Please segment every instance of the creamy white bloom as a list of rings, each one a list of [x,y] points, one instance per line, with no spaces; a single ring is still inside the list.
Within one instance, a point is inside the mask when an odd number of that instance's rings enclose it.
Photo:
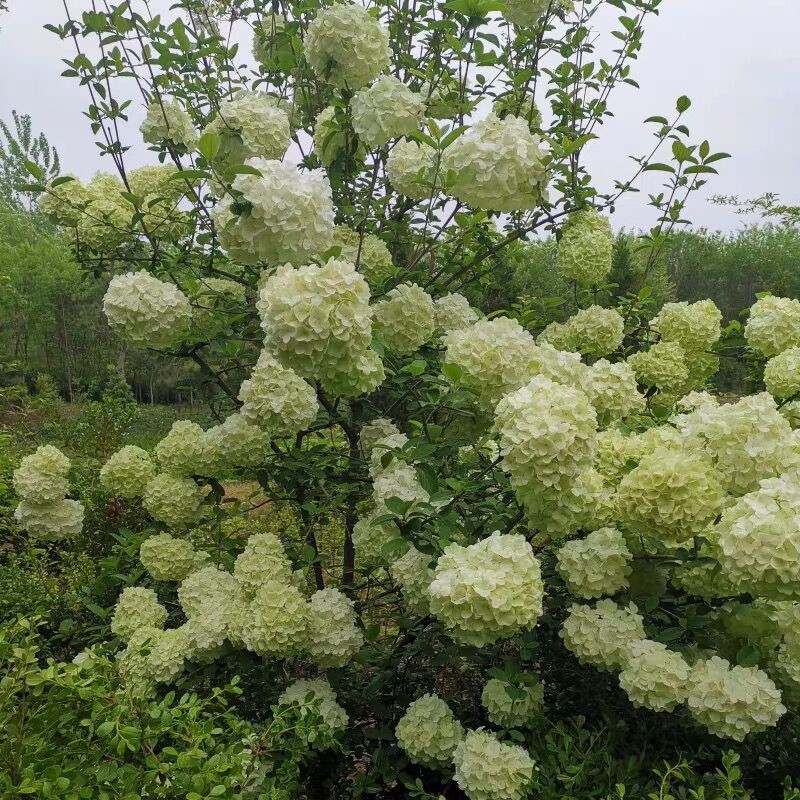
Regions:
[[[310,645],[309,656],[314,663],[324,667],[341,667],[348,663],[353,656],[362,646],[364,639],[362,632],[356,625],[356,618],[352,600],[334,587],[316,591],[311,597],[309,605],[309,639]]]
[[[15,508],[14,517],[20,527],[26,531],[32,538],[47,541],[55,541],[75,536],[80,533],[83,527],[84,513],[84,507],[79,501],[71,499],[60,499],[49,503],[35,504],[24,500]]]
[[[91,202],[92,196],[87,187],[74,176],[59,176],[59,179],[68,177],[72,179],[55,186],[51,180],[45,190],[37,199],[38,209],[44,214],[55,224],[70,228],[76,228],[83,214],[83,210]]]
[[[613,234],[609,219],[593,209],[589,208],[572,212],[562,227],[557,252],[557,267],[565,277],[585,286],[593,286],[602,282],[611,270],[613,243]]]
[[[366,460],[370,461],[374,446],[381,440],[389,436],[400,433],[396,425],[390,420],[384,417],[380,417],[373,420],[362,428],[359,436],[359,440],[362,451]]]
[[[673,341],[680,345],[687,354],[706,350],[714,345],[720,338],[722,314],[712,300],[703,300],[694,303],[680,302],[665,304],[650,323],[650,327],[658,333],[663,341]]]
[[[535,25],[549,8],[564,12],[571,11],[574,5],[574,0],[538,0],[504,0],[504,7],[503,15],[511,22],[517,25],[525,27]]]
[[[157,443],[154,450],[155,456],[162,471],[178,477],[187,477],[193,475],[203,474],[205,463],[205,435],[203,430],[198,424],[188,420],[179,420],[174,422],[166,436]]]
[[[186,527],[196,522],[201,514],[201,506],[204,496],[199,486],[191,478],[174,476],[168,473],[159,473],[146,485],[143,497],[143,506],[153,518],[172,527]]]
[[[512,685],[505,681],[493,677],[485,684],[481,696],[481,702],[491,722],[504,728],[516,728],[523,727],[538,717],[542,708],[544,687],[539,682]]]
[[[126,587],[120,595],[115,606],[111,622],[111,631],[124,641],[128,641],[136,630],[143,627],[162,628],[167,618],[167,611],[158,601],[156,594],[150,589],[142,587]]]
[[[258,170],[261,175],[245,174],[236,175],[231,187],[242,197],[236,200],[228,194],[214,207],[212,214],[222,246],[233,259],[248,264],[264,261],[274,264],[286,262],[301,264],[325,251],[332,243],[334,217],[330,183],[322,170],[299,171],[289,163],[250,157],[245,164]]]
[[[215,566],[211,565],[202,567],[188,575],[182,582],[178,588],[178,599],[184,614],[190,619],[207,615],[210,609],[217,609],[230,605],[234,596],[239,590],[238,582],[231,574]]]
[[[433,694],[427,693],[410,704],[396,726],[395,733],[399,745],[413,762],[434,768],[446,766],[452,760],[456,748],[464,736],[463,727],[455,718],[452,711],[444,700]]]
[[[749,732],[764,730],[775,725],[786,709],[781,702],[781,693],[767,674],[757,667],[730,666],[729,662],[716,656],[704,660],[700,660],[690,670],[687,703],[691,715],[715,736],[742,741]]]
[[[103,310],[111,328],[125,339],[138,347],[164,349],[180,343],[188,332],[192,318],[192,311],[187,296],[174,284],[161,281],[145,270],[113,276],[103,300]]]
[[[644,412],[646,403],[643,395],[638,391],[636,377],[630,365],[625,362],[611,363],[604,359],[599,359],[585,372],[581,387],[595,409],[600,422],[606,425],[617,420]]]
[[[282,365],[264,349],[261,354],[250,378],[242,382],[239,393],[239,400],[243,403],[239,413],[245,421],[262,429],[272,437],[292,436],[309,425],[315,418],[319,408],[314,388],[292,370]]]
[[[252,424],[239,413],[235,413],[226,418],[222,423],[207,430],[204,435],[204,459],[214,475],[220,470],[224,472],[239,467],[256,467],[264,461],[269,451],[270,433]]]
[[[338,703],[334,692],[328,681],[323,678],[309,679],[299,679],[286,688],[278,699],[279,704],[285,706],[296,702],[301,708],[301,712],[304,717],[313,712],[321,717],[323,722],[328,726],[333,733],[337,733],[347,728],[348,716],[346,712]]]
[[[66,477],[71,465],[70,460],[59,450],[51,445],[42,445],[34,453],[24,457],[13,474],[13,487],[18,496],[29,503],[38,505],[61,500],[68,491],[69,485]]]
[[[526,750],[519,746],[502,742],[492,733],[480,729],[468,731],[456,748],[453,759],[455,768],[454,779],[470,800],[522,800],[529,788],[533,777],[534,762]]]
[[[411,139],[405,139],[393,145],[386,163],[386,173],[389,181],[398,192],[416,200],[428,198],[435,190],[437,175],[437,162],[438,158],[436,150],[428,144],[417,142]]]
[[[319,78],[336,86],[357,89],[369,83],[388,67],[390,56],[388,31],[360,5],[346,2],[336,4],[319,12],[309,25],[304,42],[304,55]]]
[[[566,647],[583,663],[593,665],[601,669],[610,670],[620,669],[626,665],[628,657],[628,645],[634,640],[646,638],[643,626],[643,620],[634,604],[630,604],[626,607],[615,604],[611,599],[598,600],[594,606],[573,604],[563,624],[560,634]]]
[[[627,360],[629,365],[633,370],[639,383],[651,387],[655,387],[666,393],[680,392],[689,378],[689,369],[686,358],[686,354],[682,347],[675,342],[662,341],[653,345],[646,351],[642,351],[632,354]]]
[[[613,594],[628,585],[627,578],[631,571],[632,555],[621,532],[613,528],[606,527],[589,534],[586,538],[567,542],[557,551],[557,569],[572,594],[585,599],[590,599]]]
[[[436,328],[446,333],[455,330],[462,330],[470,327],[480,319],[480,313],[472,307],[466,297],[458,293],[449,293],[436,299],[434,305],[434,323]]]
[[[185,578],[194,570],[196,562],[196,555],[193,547],[189,541],[172,537],[169,533],[161,533],[148,537],[140,547],[140,559],[142,564],[154,580],[165,581],[181,581]]]
[[[291,563],[286,555],[282,544],[276,536],[270,533],[258,533],[250,536],[242,553],[237,556],[234,566],[233,574],[241,590],[252,597],[261,586],[268,581],[290,583],[292,571]]]
[[[283,657],[296,654],[306,650],[309,644],[310,611],[308,603],[300,592],[295,586],[273,578],[268,578],[261,584],[245,607],[245,618],[240,621],[242,638],[246,647],[259,655]]]
[[[352,123],[355,133],[371,148],[379,147],[391,140],[411,133],[419,127],[425,110],[424,101],[421,95],[413,91],[397,78],[390,75],[381,75],[374,83],[358,92],[351,101],[352,113]]]
[[[432,613],[439,618],[453,637],[478,646],[485,645],[534,626],[542,612],[543,587],[539,563],[530,546],[522,535],[496,533],[472,545],[464,546],[454,543],[447,546],[436,564],[434,578],[429,587]]]
[[[616,350],[621,346],[624,335],[624,320],[617,311],[595,305],[582,309],[562,323],[552,323],[542,332],[540,340],[547,341],[559,350],[576,351],[583,354],[606,355]]]
[[[433,335],[434,327],[434,305],[431,296],[417,284],[405,283],[394,288],[386,296],[374,306],[374,315],[373,319],[375,330],[388,350],[400,354],[411,353],[415,351]]]
[[[140,131],[144,141],[150,144],[159,145],[165,142],[184,147],[187,151],[193,150],[199,138],[190,117],[175,98],[161,97],[153,101],[148,105],[146,115],[140,127]]]
[[[146,486],[156,473],[155,467],[148,453],[141,448],[134,445],[126,445],[110,456],[100,471],[99,479],[103,487],[110,493],[117,497],[128,498],[142,497]]]
[[[690,670],[689,665],[679,653],[669,650],[664,644],[646,639],[632,641],[628,646],[628,653],[625,665],[619,676],[620,685],[635,706],[648,708],[658,711],[672,711],[678,705],[684,702],[687,695]]]
[[[800,346],[800,300],[768,295],[758,299],[750,310],[750,315],[745,328],[745,337],[750,347],[769,358],[791,348]]]
[[[800,347],[792,347],[769,359],[764,370],[764,382],[767,389],[777,400],[785,400],[791,398],[800,393]]]
[[[474,207],[507,212],[529,209],[541,205],[546,198],[547,173],[545,166],[545,152],[538,137],[530,132],[526,121],[510,115],[501,120],[492,113],[474,125],[446,148],[441,159],[441,170],[447,189],[454,197]]]
[[[372,280],[378,280],[387,275],[393,270],[392,256],[385,242],[374,234],[366,233],[361,234],[356,230],[342,225],[338,225],[334,228],[333,245],[341,248],[340,259],[355,264],[359,271],[365,274]]]
[[[424,616],[430,613],[430,593],[429,588],[434,576],[434,572],[430,567],[431,557],[417,550],[412,544],[404,554],[391,562],[389,569],[393,581],[400,587],[405,606],[411,613]],[[394,536],[400,536],[398,531]]]

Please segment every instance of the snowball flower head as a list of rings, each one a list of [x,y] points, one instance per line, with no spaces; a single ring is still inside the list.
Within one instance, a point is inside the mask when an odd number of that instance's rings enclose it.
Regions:
[[[206,615],[209,608],[217,608],[229,605],[239,588],[237,581],[231,574],[215,566],[211,565],[200,568],[186,577],[178,588],[178,599],[184,613],[189,619]]]
[[[126,190],[121,181],[112,175],[105,173],[98,173],[86,187],[86,198],[88,202],[77,222],[78,237],[83,245],[97,252],[108,252],[114,250],[130,238],[132,231],[132,216],[135,210],[128,201],[122,198],[121,193]]]
[[[517,728],[526,726],[539,715],[543,704],[543,687],[541,683],[521,684],[512,686],[503,680],[492,678],[485,685],[481,695],[481,703],[486,710],[489,720],[496,725],[507,728]]]
[[[352,657],[363,645],[363,635],[360,629],[356,627],[356,620],[353,602],[337,589],[328,588],[317,591],[311,596],[310,603],[309,639],[312,644],[310,656],[313,661],[322,667],[341,667],[348,663]]]
[[[644,385],[657,388],[664,392],[679,392],[686,383],[689,377],[689,369],[687,365],[685,352],[681,346],[674,342],[662,341],[653,345],[646,351],[642,351],[632,354],[628,359],[628,363],[636,375],[638,382]]]
[[[163,581],[182,581],[194,569],[196,561],[196,554],[190,542],[184,539],[173,538],[169,533],[162,533],[151,536],[140,545],[140,559],[142,564],[154,580]]]
[[[724,498],[723,488],[719,477],[710,460],[701,453],[661,446],[643,457],[636,468],[623,477],[618,488],[618,505],[621,518],[631,524],[643,526],[645,531],[667,543],[679,543],[701,534],[708,528],[721,509]]]
[[[409,88],[398,78],[388,75],[382,75],[370,86],[359,91],[352,100],[352,123],[355,133],[371,148],[376,148],[386,144],[389,140],[412,133],[419,127],[425,109],[423,97]]]
[[[751,348],[768,357],[775,356],[787,349],[800,346],[800,300],[768,295],[758,299],[750,310],[750,315],[745,328],[745,337]]]
[[[71,499],[60,499],[52,502],[37,504],[23,500],[15,509],[14,517],[20,527],[26,531],[31,538],[46,541],[56,541],[75,536],[82,531],[84,516],[84,507],[79,501]]]
[[[607,670],[619,669],[625,666],[628,656],[628,645],[634,640],[646,638],[643,626],[643,620],[634,604],[630,604],[626,607],[620,606],[607,599],[597,601],[594,606],[573,604],[563,624],[560,635],[565,645],[581,662]]]
[[[410,704],[396,726],[395,733],[399,745],[413,762],[434,768],[445,766],[452,761],[455,750],[464,737],[463,729],[446,702],[434,694],[425,694]]]
[[[613,243],[613,234],[609,220],[593,209],[582,209],[571,213],[562,228],[557,251],[557,267],[563,276],[583,286],[594,286],[601,283],[611,270]]]
[[[629,644],[627,661],[619,676],[620,686],[635,706],[648,708],[657,711],[672,711],[678,705],[685,701],[690,670],[689,665],[679,653],[669,650],[664,644],[650,640],[642,639],[633,641]]]
[[[143,497],[143,506],[153,518],[169,526],[178,528],[188,526],[196,522],[200,516],[203,493],[194,480],[165,473],[159,473],[146,485]]]
[[[336,86],[358,89],[369,83],[388,67],[390,56],[388,31],[361,6],[353,3],[341,3],[321,10],[309,25],[304,42],[305,57],[319,78]]]
[[[262,656],[288,656],[303,651],[309,643],[308,639],[310,618],[309,605],[301,593],[295,586],[270,578],[263,582],[255,593],[249,605],[250,618],[246,621],[244,641],[248,649]]]
[[[447,546],[436,564],[434,578],[430,585],[431,610],[442,622],[454,638],[480,647],[534,626],[542,612],[543,585],[539,563],[530,546],[522,535],[496,533],[468,547],[453,543]]]
[[[122,337],[137,347],[163,349],[176,345],[182,341],[189,329],[193,317],[188,298],[176,285],[159,280],[145,270],[113,276],[103,300],[103,310],[111,328]]]
[[[285,689],[278,699],[279,704],[285,706],[296,703],[301,707],[301,713],[304,718],[313,712],[321,717],[323,722],[334,734],[342,731],[347,727],[348,717],[346,712],[338,703],[334,692],[328,681],[322,678],[308,680],[304,679],[297,680]]]
[[[374,322],[375,330],[389,351],[399,354],[413,353],[432,336],[434,329],[434,303],[429,294],[417,284],[407,283],[395,287],[374,308]]]
[[[124,498],[142,497],[146,486],[155,475],[155,468],[149,454],[143,449],[133,445],[126,445],[110,456],[101,469],[99,477],[101,484],[112,496]]]
[[[764,479],[757,490],[745,495],[724,511],[720,523],[714,528],[719,560],[726,578],[743,591],[770,596],[800,597],[800,478],[796,471],[777,478]]]
[[[448,146],[442,155],[441,168],[448,190],[454,197],[471,206],[505,212],[524,210],[537,207],[546,199],[547,172],[545,166],[546,154],[538,137],[531,133],[525,120],[509,115],[502,119],[491,113]]]
[[[362,237],[357,230],[338,224],[334,229],[333,244],[341,248],[340,259],[355,264],[360,271],[372,279],[379,279],[392,271],[393,266],[391,253],[383,240],[372,234],[364,233]]]
[[[384,564],[390,557],[385,547],[394,540],[400,537],[397,527],[391,522],[376,524],[373,521],[377,514],[372,514],[357,521],[353,530],[353,543],[358,564],[362,567],[373,565]]]
[[[781,702],[781,693],[767,674],[757,667],[730,666],[729,662],[715,656],[698,662],[690,670],[687,703],[691,716],[716,736],[742,741],[748,733],[762,731],[775,725],[787,709]]]
[[[16,492],[23,500],[33,504],[44,504],[61,500],[68,491],[69,485],[66,476],[70,468],[70,460],[59,450],[51,445],[39,446],[33,454],[23,457],[19,467],[13,472],[13,485]]]
[[[260,158],[249,158],[245,164],[258,170],[261,175],[241,174],[233,179],[232,187],[242,198],[236,200],[227,194],[215,207],[212,214],[222,246],[234,260],[247,264],[265,261],[274,264],[287,262],[301,264],[320,254],[331,245],[334,217],[330,183],[323,170],[298,171],[296,167],[288,163]]]
[[[430,567],[430,557],[410,545],[408,550],[401,556],[392,561],[389,568],[392,579],[401,589],[402,596],[406,607],[410,613],[425,616],[430,613],[430,594],[429,587],[434,577],[434,572]],[[395,538],[399,536],[399,532],[395,532]]]
[[[519,746],[501,742],[494,734],[480,729],[469,731],[456,748],[453,759],[455,768],[454,779],[470,800],[522,800],[529,788],[533,777],[534,762],[526,750]]]
[[[764,382],[767,389],[777,400],[786,400],[800,394],[800,347],[792,347],[769,359],[764,370]]]
[[[351,262],[331,258],[324,266],[309,265],[294,269],[288,265],[279,269],[261,288],[257,305],[265,335],[265,346],[284,364],[308,380],[318,380],[327,391],[335,395],[345,393],[353,386],[353,364],[370,346],[372,335],[372,310],[369,305],[369,286]]]
[[[238,412],[226,418],[222,423],[211,428],[204,434],[204,446],[205,460],[219,470],[226,471],[241,467],[255,467],[262,463],[267,455],[270,438],[267,432],[249,422]]]
[[[205,436],[201,426],[189,420],[179,420],[174,422],[166,436],[158,442],[155,448],[155,455],[162,470],[178,477],[185,477],[196,474],[200,474],[204,471],[205,451]]]
[[[239,91],[233,98],[223,101],[215,118],[206,126],[204,133],[212,133],[220,137],[221,145],[214,159],[216,166],[223,169],[243,163],[250,158],[276,159],[282,157],[290,143],[290,131],[289,118],[285,111],[278,107],[276,99],[263,92]]]
[[[446,333],[456,330],[462,330],[470,327],[480,319],[480,313],[471,307],[467,298],[458,293],[449,293],[437,299],[434,304],[434,323],[436,328]]]
[[[434,148],[427,144],[408,139],[396,143],[392,148],[386,163],[386,173],[389,181],[398,192],[414,200],[420,200],[430,197],[433,191],[437,173],[437,154]]]
[[[123,640],[127,642],[136,630],[143,627],[155,628],[159,629],[163,627],[167,617],[167,611],[158,601],[156,594],[150,589],[142,587],[126,587],[121,593],[115,606],[111,622],[111,631]]]
[[[722,314],[712,300],[702,300],[694,303],[680,302],[665,304],[649,325],[659,334],[662,340],[675,342],[681,346],[686,353],[707,350],[720,339]]]
[[[505,7],[503,14],[508,20],[518,26],[525,27],[535,25],[551,6],[551,0],[504,0]],[[552,4],[553,10],[568,11],[573,8],[574,0],[556,0]]]
[[[189,114],[182,108],[176,99],[165,97],[153,101],[148,105],[145,118],[140,127],[140,131],[145,142],[154,145],[160,145],[166,142],[175,145],[184,147],[187,151],[193,150],[197,143],[198,137]]]
[[[288,583],[292,573],[291,564],[278,537],[270,533],[258,533],[250,536],[243,551],[236,559],[234,566],[233,574],[240,588],[245,592],[253,595],[264,582],[271,580]]]
[[[392,421],[387,418],[381,417],[373,420],[362,427],[359,437],[359,443],[366,460],[371,460],[372,451],[375,445],[381,440],[389,436],[400,433],[399,429]]]
[[[542,333],[542,338],[558,349],[602,356],[617,350],[622,344],[624,333],[624,321],[621,315],[614,310],[594,305],[586,309],[581,309],[564,323],[551,323]]]
[[[53,181],[49,182],[45,191],[38,198],[38,209],[54,223],[69,228],[76,228],[83,215],[83,210],[90,202],[92,198],[90,193],[86,186],[73,176],[59,176],[58,180],[68,177],[71,179],[53,186]]]
[[[636,377],[630,365],[625,362],[611,363],[604,359],[599,359],[585,372],[581,387],[595,409],[600,422],[605,425],[624,418],[644,412],[646,403],[643,395],[638,391]]]
[[[317,415],[318,404],[314,388],[292,370],[283,366],[264,349],[261,354],[250,378],[242,382],[239,393],[239,399],[243,404],[239,412],[245,421],[262,429],[272,437],[292,436],[310,425]]]
[[[565,543],[557,552],[557,569],[572,594],[585,599],[590,599],[613,594],[628,585],[627,578],[631,571],[632,555],[621,532],[613,528],[606,527],[589,534],[586,538]]]

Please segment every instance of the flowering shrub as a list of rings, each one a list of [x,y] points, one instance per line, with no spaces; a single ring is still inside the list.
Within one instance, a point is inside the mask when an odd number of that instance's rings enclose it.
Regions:
[[[722,345],[721,313],[709,301],[658,306],[645,294],[616,294],[611,213],[633,182],[598,187],[580,155],[609,113],[609,91],[628,77],[657,0],[439,5],[429,12],[345,3],[282,5],[181,1],[179,12],[154,19],[126,4],[69,21],[62,37],[126,43],[98,65],[81,52],[69,69],[96,92],[135,73],[144,92],[142,134],[155,163],[130,171],[117,130],[125,105],[105,96],[88,111],[120,175],[42,185],[42,207],[72,235],[82,264],[110,279],[103,306],[110,328],[132,348],[150,348],[200,371],[214,424],[180,420],[148,451],[127,444],[98,465],[99,492],[110,513],[141,502],[146,530],[114,532],[129,560],[114,611],[96,613],[124,690],[139,700],[206,692],[213,681],[242,677],[241,709],[257,732],[248,746],[262,783],[240,797],[347,796],[465,796],[471,800],[520,800],[556,776],[583,780],[539,744],[565,713],[612,721],[615,729],[666,731],[648,741],[743,739],[794,713],[800,691],[798,508],[800,441],[785,405],[796,393],[797,301],[764,296],[753,306],[742,344]],[[20,536],[78,539],[83,508],[69,494],[68,459],[47,446],[21,462],[14,480]],[[672,120],[655,116],[657,144],[673,161],[636,159],[669,176],[645,257],[653,262],[695,185],[724,155],[689,139],[683,97]],[[556,235],[556,267],[570,288],[571,317],[546,298],[526,298],[493,315],[479,293],[502,279],[520,241],[547,230]],[[769,390],[727,403],[712,395],[710,376],[733,349],[749,362]],[[221,22],[254,30],[255,62],[250,65],[221,31]],[[292,757],[280,751],[271,727],[288,718],[294,732]],[[564,788],[557,796],[623,796],[620,788]],[[612,38],[614,54],[596,54]]]

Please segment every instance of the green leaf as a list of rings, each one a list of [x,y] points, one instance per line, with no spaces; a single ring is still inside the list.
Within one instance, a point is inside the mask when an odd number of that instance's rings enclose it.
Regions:
[[[679,97],[677,101],[676,107],[679,113],[683,113],[689,109],[691,105],[691,101],[688,96],[682,95],[684,96]]]
[[[200,153],[205,157],[208,162],[213,161],[220,149],[222,144],[222,139],[218,134],[211,132],[206,132],[201,136],[197,146]]]

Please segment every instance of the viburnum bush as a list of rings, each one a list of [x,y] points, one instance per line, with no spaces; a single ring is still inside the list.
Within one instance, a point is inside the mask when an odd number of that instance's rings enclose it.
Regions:
[[[371,5],[180,0],[169,7],[129,0],[73,10],[51,29],[78,49],[64,73],[88,88],[91,131],[115,171],[85,183],[66,177],[33,186],[46,213],[73,236],[77,255],[90,271],[110,278],[104,308],[110,327],[131,346],[194,362],[205,373],[217,426],[178,421],[151,453],[129,445],[110,457],[99,474],[102,487],[119,502],[142,502],[154,526],[110,621],[121,675],[135,694],[148,696],[240,671],[255,721],[276,704],[311,704],[328,728],[307,741],[318,763],[306,783],[348,796],[422,785],[479,800],[518,800],[536,789],[537,767],[530,753],[537,725],[584,681],[579,714],[593,718],[597,681],[620,684],[616,714],[650,713],[647,724],[737,740],[777,725],[800,698],[800,446],[789,409],[799,390],[800,305],[781,298],[759,298],[740,346],[721,343],[721,316],[711,301],[650,309],[644,291],[609,308],[614,206],[647,171],[665,175],[664,188],[650,196],[658,220],[642,242],[651,262],[722,154],[689,136],[686,96],[671,117],[651,116],[655,139],[613,187],[598,186],[589,169],[591,147],[612,111],[613,89],[631,84],[646,25],[657,16],[662,0],[377,2]],[[540,233],[558,238],[557,269],[573,284],[578,313],[544,329],[516,310],[485,317],[477,298],[519,243]],[[22,499],[16,517],[32,538],[63,539],[80,527],[81,510],[68,499],[67,460],[49,446],[25,461],[14,480]],[[708,390],[721,356],[767,363],[767,392],[723,404]],[[262,529],[259,514],[290,507],[300,524],[283,537]],[[231,501],[223,484],[232,478],[258,487],[258,499]],[[262,750],[262,797],[274,797],[269,753]],[[131,148],[148,153],[150,167],[130,169]],[[141,132],[127,122],[134,105],[143,106]]]

